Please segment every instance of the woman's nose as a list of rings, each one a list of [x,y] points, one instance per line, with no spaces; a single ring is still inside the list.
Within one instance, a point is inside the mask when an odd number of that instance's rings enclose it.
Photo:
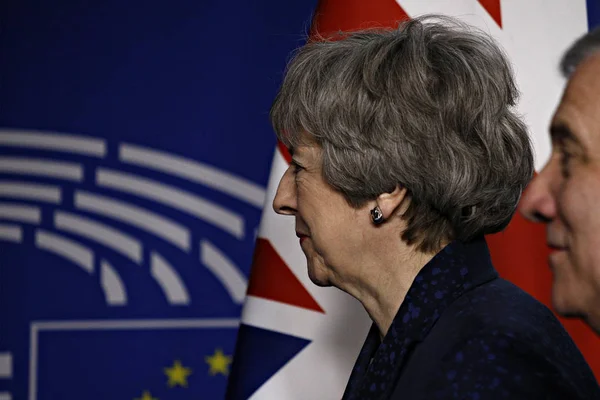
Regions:
[[[279,183],[275,197],[273,201],[273,208],[276,213],[283,215],[295,215],[296,211],[296,188],[293,174],[292,167],[289,167],[284,174]]]

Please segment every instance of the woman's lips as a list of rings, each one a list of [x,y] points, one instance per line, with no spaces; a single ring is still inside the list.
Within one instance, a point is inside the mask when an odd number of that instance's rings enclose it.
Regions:
[[[301,243],[309,237],[307,235],[296,232],[296,236],[299,238],[300,244],[303,244]]]

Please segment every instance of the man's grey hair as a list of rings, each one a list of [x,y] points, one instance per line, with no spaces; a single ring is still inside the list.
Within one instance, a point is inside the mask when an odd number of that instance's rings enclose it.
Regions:
[[[350,204],[357,207],[385,192],[390,192],[399,185],[407,188],[412,202],[404,216],[407,226],[401,237],[408,243],[416,243],[420,251],[438,251],[444,241],[456,239],[466,241],[481,235],[500,231],[509,223],[522,192],[533,175],[533,155],[526,127],[514,110],[518,94],[510,65],[502,51],[489,35],[449,17],[425,16],[401,23],[396,30],[372,30],[343,34],[333,40],[313,40],[300,49],[289,63],[283,83],[271,109],[271,120],[279,139],[290,148],[298,147],[302,130],[311,135],[322,148],[323,177],[328,183],[345,195]]]
[[[561,61],[560,66],[561,71],[565,77],[569,77],[583,60],[595,53],[600,51],[600,26],[579,38],[565,53]]]

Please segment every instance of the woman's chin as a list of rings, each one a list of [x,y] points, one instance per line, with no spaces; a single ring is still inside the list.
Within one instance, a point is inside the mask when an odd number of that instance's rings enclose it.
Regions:
[[[333,286],[327,281],[322,281],[314,279],[311,278],[311,280],[316,286],[323,287],[328,287]]]
[[[309,278],[314,285],[321,287],[327,287],[331,286],[331,284],[325,273],[321,271],[315,271],[313,268],[309,267],[308,270],[308,274]]]

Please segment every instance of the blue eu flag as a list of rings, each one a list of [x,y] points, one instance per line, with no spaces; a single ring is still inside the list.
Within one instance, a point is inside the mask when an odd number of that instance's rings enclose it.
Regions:
[[[287,55],[304,41],[304,30],[311,16],[315,1],[301,0],[138,2],[64,0],[57,2],[7,0],[0,5],[2,36],[0,43],[0,283],[0,399],[58,400],[81,399],[218,399],[224,396],[239,320],[275,140],[268,119],[269,108],[282,77]]]
[[[166,320],[102,321],[41,323],[34,325],[33,350],[33,390],[39,400],[81,398],[104,399],[126,398],[190,399],[194,395],[221,392],[223,379],[228,375],[231,358],[221,346],[234,340],[236,321],[223,319],[205,320]]]

